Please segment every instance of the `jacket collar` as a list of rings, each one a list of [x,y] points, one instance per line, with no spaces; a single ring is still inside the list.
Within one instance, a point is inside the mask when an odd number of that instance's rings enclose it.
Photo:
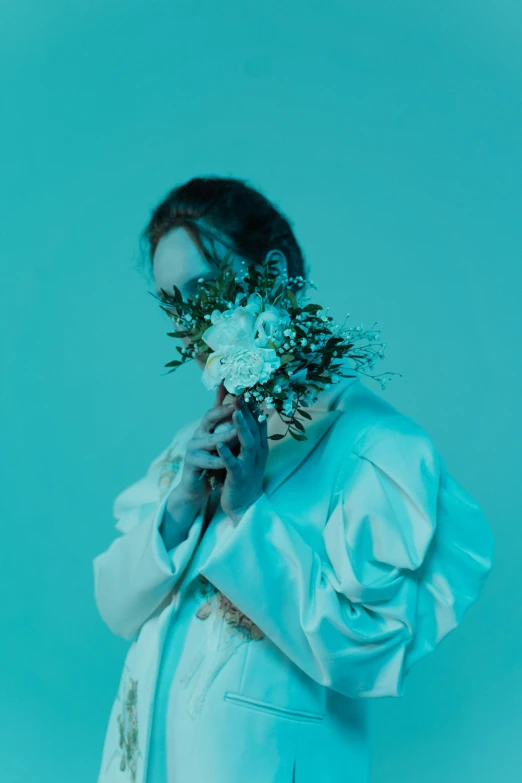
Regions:
[[[341,401],[344,395],[353,384],[360,381],[359,373],[345,362],[340,370],[348,377],[341,378],[339,382],[332,384],[319,392],[316,402],[313,406],[307,407],[306,411],[310,414],[311,419],[296,417],[304,427],[304,434],[307,439],[302,441],[295,440],[288,432],[281,440],[268,440],[269,451],[265,467],[263,486],[264,493],[269,496],[294,472],[318,444],[342,413]],[[284,434],[287,430],[287,426],[276,412],[268,421],[267,430],[268,435],[279,433]]]

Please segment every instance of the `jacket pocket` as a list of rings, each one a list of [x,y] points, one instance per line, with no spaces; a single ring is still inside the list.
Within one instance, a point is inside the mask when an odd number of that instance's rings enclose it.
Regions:
[[[244,700],[245,704],[259,705],[260,710],[265,705],[274,709],[274,713],[292,717],[296,720],[322,720],[327,711],[325,687],[310,678],[286,656],[282,652],[266,635],[261,641],[250,642],[247,647],[241,680],[238,688],[228,688],[233,696]]]
[[[271,714],[276,716],[304,722],[319,722],[323,720],[325,716],[319,713],[293,709],[276,705],[253,698],[230,692],[226,692],[224,696],[225,700],[244,708],[251,709]]]

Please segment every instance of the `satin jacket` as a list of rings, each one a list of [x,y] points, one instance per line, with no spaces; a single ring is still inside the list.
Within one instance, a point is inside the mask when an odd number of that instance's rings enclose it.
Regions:
[[[106,731],[98,783],[146,783],[148,747],[158,665],[168,623],[175,622],[189,584],[198,577],[211,586],[257,634],[251,634],[247,655],[232,657],[211,686],[208,702],[200,717],[198,746],[186,753],[176,783],[240,783],[313,783],[338,780],[365,783],[369,780],[368,699],[403,696],[406,673],[455,629],[478,596],[492,566],[494,538],[479,505],[448,472],[430,437],[420,426],[364,385],[357,374],[321,392],[304,424],[307,440],[270,440],[262,493],[236,525],[222,525],[215,546],[187,579],[188,567],[198,546],[207,507],[198,514],[185,540],[167,552],[159,530],[169,494],[181,477],[185,447],[200,419],[183,426],[142,477],[116,497],[113,511],[118,534],[106,550],[93,559],[95,601],[101,617],[112,632],[130,642]],[[277,414],[269,420],[268,435],[282,425]]]

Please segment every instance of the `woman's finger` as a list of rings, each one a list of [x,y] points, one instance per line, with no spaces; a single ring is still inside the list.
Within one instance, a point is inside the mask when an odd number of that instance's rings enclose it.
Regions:
[[[222,405],[224,399],[228,393],[222,380],[216,391],[216,395],[215,399],[214,408]]]
[[[259,423],[260,435],[260,447],[263,452],[268,452],[268,439],[267,435],[268,431],[268,419],[266,418],[261,422]]]
[[[194,449],[187,453],[185,461],[188,467],[200,469],[214,469],[225,468],[225,463],[219,455],[211,454],[207,451],[202,449]]]
[[[241,409],[244,415],[246,425],[251,433],[255,443],[259,445],[259,423],[257,420],[257,416],[259,412],[258,408],[255,413],[255,419],[249,404],[245,404]]]
[[[253,413],[248,407],[247,421],[250,425],[251,431],[255,434],[253,435],[255,444],[254,453],[252,457],[253,463],[250,465],[263,468],[268,456],[268,440],[267,436],[268,428],[268,421],[266,417],[261,422],[257,418],[261,411],[258,407]]]
[[[247,423],[244,409],[245,405],[243,409],[234,413],[233,419],[236,426],[241,448],[240,453],[240,459],[244,464],[247,471],[252,469],[256,462],[256,456],[258,448],[258,443],[255,438],[250,427]]]
[[[234,409],[234,405],[222,405],[210,408],[203,416],[194,434],[198,436],[212,432],[213,428],[221,421],[232,416]]]
[[[187,450],[196,450],[200,449],[212,451],[216,449],[216,444],[221,440],[228,442],[238,441],[238,436],[237,429],[231,421],[230,426],[217,432],[206,432],[201,434],[201,436],[195,435],[187,445]]]
[[[227,445],[221,441],[220,441],[217,446],[220,457],[223,461],[228,473],[232,476],[233,479],[239,479],[242,475],[240,460],[236,457],[233,454]]]

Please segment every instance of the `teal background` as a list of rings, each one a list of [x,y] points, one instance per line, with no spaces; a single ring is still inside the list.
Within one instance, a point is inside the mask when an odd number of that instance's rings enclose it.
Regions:
[[[1,130],[3,217],[1,302],[3,449],[1,512],[4,540],[0,558],[3,591],[0,700],[2,779],[11,783],[92,783],[96,779],[106,725],[127,644],[107,631],[94,607],[91,561],[114,537],[111,505],[116,494],[140,476],[181,424],[212,406],[195,364],[169,375],[161,375],[176,352],[150,284],[138,270],[138,236],[152,209],[171,187],[197,174],[244,176],[290,216],[318,286],[317,297],[339,321],[349,311],[351,325],[376,323],[389,347],[374,372],[400,371],[384,393],[371,378],[364,381],[427,429],[455,477],[482,505],[496,538],[495,566],[482,595],[461,626],[410,673],[404,698],[374,700],[374,783],[519,782],[522,699],[520,435],[521,147],[522,6],[513,0],[263,2],[188,0],[153,2],[3,0],[0,12],[3,120]]]

